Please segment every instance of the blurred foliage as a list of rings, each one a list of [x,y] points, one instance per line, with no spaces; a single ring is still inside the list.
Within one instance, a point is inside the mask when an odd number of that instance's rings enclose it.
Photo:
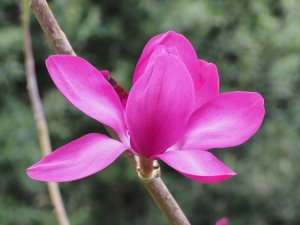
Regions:
[[[299,19],[300,5],[297,0],[254,0],[250,1],[218,0],[185,1],[175,0],[129,0],[125,1],[95,0],[51,0],[49,4],[77,53],[91,62],[100,69],[109,69],[113,77],[129,90],[135,64],[147,40],[155,34],[172,29],[184,34],[193,44],[197,51],[199,57],[215,63],[219,70],[222,91],[239,90],[259,91],[265,97],[266,118],[260,131],[247,143],[232,150],[213,150],[221,159],[239,173],[233,179],[217,185],[204,185],[188,180],[167,167],[162,168],[164,180],[193,224],[213,224],[219,217],[228,216],[231,225],[251,224],[262,225],[300,225],[300,168],[299,164],[300,112],[300,28]],[[22,29],[20,25],[19,1],[0,0],[0,7],[0,155],[0,225],[48,225],[56,223],[48,197],[45,184],[32,181],[25,174],[26,168],[40,158],[37,135],[27,94],[22,51]],[[141,224],[148,225],[152,224],[161,225],[167,223],[124,159],[120,158],[117,162],[102,172],[80,181],[60,184],[72,224],[106,225],[110,224],[127,225]],[[104,132],[102,127],[70,105],[57,91],[46,72],[44,62],[45,58],[53,52],[39,26],[33,17],[32,24],[33,43],[39,86],[49,124],[53,149],[88,132]]]

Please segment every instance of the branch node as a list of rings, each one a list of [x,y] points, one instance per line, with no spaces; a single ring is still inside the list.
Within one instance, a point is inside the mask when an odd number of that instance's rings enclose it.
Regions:
[[[138,157],[136,170],[139,178],[143,183],[149,183],[153,181],[155,179],[159,177],[160,177],[161,173],[160,167],[157,160],[149,160],[142,157]]]

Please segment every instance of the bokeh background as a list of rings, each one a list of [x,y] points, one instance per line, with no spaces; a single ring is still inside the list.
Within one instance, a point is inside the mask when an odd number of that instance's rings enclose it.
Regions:
[[[108,69],[116,80],[129,90],[134,67],[146,42],[154,35],[172,29],[185,35],[192,43],[200,58],[213,62],[218,66],[221,82],[221,91],[240,90],[248,90],[260,92],[265,97],[266,116],[260,131],[247,143],[233,149],[220,149],[212,151],[239,174],[235,177],[223,183],[214,185],[204,185],[187,179],[162,164],[163,178],[193,225],[214,224],[217,219],[224,216],[228,217],[231,225],[255,224],[260,225],[300,225],[300,100],[300,13],[300,4],[298,0],[200,0],[125,0],[53,0],[49,3],[55,15],[77,53],[91,62],[100,69]],[[34,123],[26,88],[22,47],[22,28],[20,24],[20,9],[18,0],[0,0],[0,225],[56,225],[45,184],[30,180],[25,173],[26,168],[41,157]],[[82,180],[61,184],[62,193],[72,225],[112,225],[159,225],[166,224],[166,221],[123,157],[102,172]],[[41,96],[49,125],[52,143],[54,149],[88,132],[105,132],[100,124],[89,118],[70,105],[55,88],[46,71],[44,61],[53,52],[35,19],[32,16],[33,47]]]

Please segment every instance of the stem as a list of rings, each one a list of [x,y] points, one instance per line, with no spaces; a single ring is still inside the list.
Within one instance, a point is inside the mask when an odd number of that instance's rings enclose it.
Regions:
[[[26,71],[27,87],[29,94],[29,96],[34,114],[34,118],[37,128],[41,151],[43,156],[47,155],[51,153],[51,147],[47,124],[45,118],[40,97],[38,92],[38,88],[36,79],[36,75],[34,65],[34,59],[32,50],[30,30],[30,18],[28,4],[28,0],[23,0],[23,7],[22,20],[23,26],[24,44],[25,66]],[[51,202],[54,208],[55,214],[60,225],[70,225],[65,209],[64,205],[59,188],[58,183],[47,183],[49,193]]]
[[[153,179],[149,182],[142,182],[145,187],[155,202],[167,219],[170,225],[191,225],[184,213],[170,192],[160,177],[158,177]],[[134,168],[136,167],[136,163],[133,155],[127,153],[126,155],[125,155],[131,166]]]
[[[139,157],[139,170],[141,177],[148,178],[152,176],[153,170],[153,160],[149,160],[145,158],[141,157]]]
[[[190,223],[183,212],[178,204],[172,195],[169,191],[165,184],[160,177],[158,177],[148,183],[144,183],[144,185],[153,198],[157,205],[166,217],[171,225],[190,225]]]
[[[46,35],[52,46],[55,51],[60,54],[75,55],[75,53],[66,36],[64,33],[61,29],[51,11],[46,1],[44,0],[30,0],[29,3],[31,9],[39,23],[40,23],[41,27]]]
[[[76,55],[68,40],[58,24],[49,7],[45,0],[30,0],[30,6],[34,14],[41,26],[47,37],[49,41],[52,45],[55,51],[60,54],[65,54]],[[190,224],[183,212],[180,208],[176,201],[165,185],[161,178],[156,178],[148,183],[142,182],[162,212],[168,220],[171,225],[190,225]],[[115,88],[121,99],[124,97],[122,92],[120,93],[121,86],[115,81],[111,78],[109,78],[109,82],[114,85],[112,86]],[[136,164],[135,160],[131,154],[125,153],[126,158],[133,167],[136,168]],[[112,137],[116,137],[116,136],[109,127],[105,127],[111,135]],[[145,161],[142,161],[142,168],[149,168],[149,163],[147,162],[145,166]]]

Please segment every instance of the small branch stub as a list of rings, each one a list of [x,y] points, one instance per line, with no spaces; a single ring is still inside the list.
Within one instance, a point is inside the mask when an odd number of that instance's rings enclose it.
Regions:
[[[142,157],[137,157],[137,166],[136,171],[137,169],[138,176],[142,182],[146,183],[150,183],[151,182],[156,178],[160,177],[161,174],[159,165],[157,161],[156,160],[152,160],[146,159]]]

